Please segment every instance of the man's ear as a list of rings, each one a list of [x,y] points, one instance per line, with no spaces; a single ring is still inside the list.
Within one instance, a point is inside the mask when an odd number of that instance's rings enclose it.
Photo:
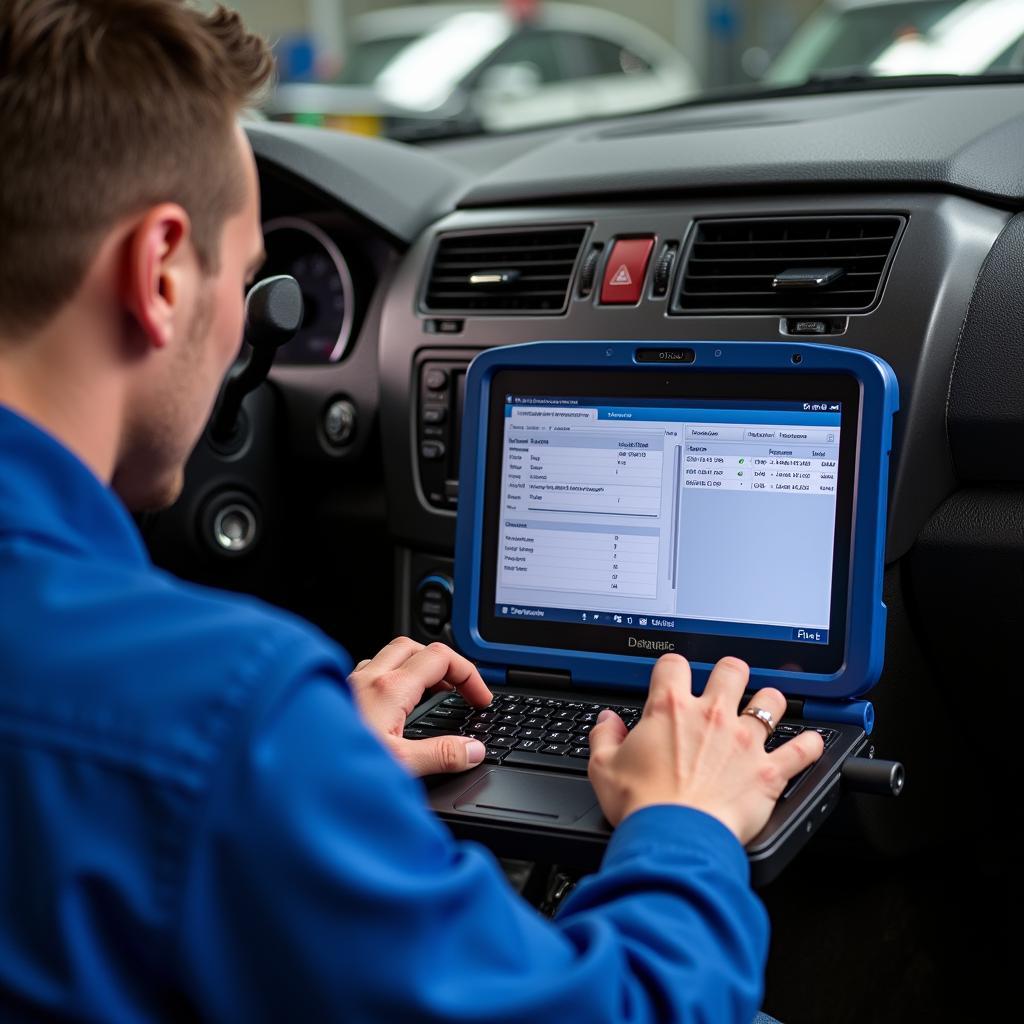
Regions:
[[[171,342],[181,315],[180,307],[187,289],[184,279],[190,265],[190,220],[186,211],[178,204],[164,203],[152,208],[138,221],[126,240],[122,298],[127,309],[137,322],[146,341],[152,348],[162,348]]]

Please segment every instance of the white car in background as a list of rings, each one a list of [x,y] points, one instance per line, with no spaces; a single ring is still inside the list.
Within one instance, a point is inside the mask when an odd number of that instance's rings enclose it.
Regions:
[[[907,39],[920,39],[933,26],[958,8],[964,0],[826,0],[802,25],[769,65],[762,78],[766,84],[785,85],[802,83],[816,76],[840,75],[845,72],[872,73],[873,62],[895,44]]]
[[[1019,71],[1024,68],[1024,0],[967,0],[918,37],[898,41],[885,50],[871,65],[872,73],[883,75],[926,74],[974,74],[990,71]]]
[[[534,19],[522,23],[496,5],[445,5],[389,9],[361,16],[354,22],[354,43],[337,83],[282,83],[265,110],[274,119],[299,120],[406,139],[464,132],[501,132],[649,109],[681,102],[698,93],[698,82],[689,63],[655,32],[623,16],[578,5],[546,2]]]

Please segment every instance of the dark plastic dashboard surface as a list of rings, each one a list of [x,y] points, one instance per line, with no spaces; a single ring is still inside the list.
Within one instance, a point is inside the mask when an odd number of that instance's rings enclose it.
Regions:
[[[878,91],[755,100],[719,105],[701,105],[629,119],[625,126],[607,124],[570,129],[513,157],[505,144],[502,163],[465,192],[459,205],[473,207],[618,195],[742,191],[747,195],[781,190],[857,188],[871,190],[903,188],[954,191],[1012,207],[1024,198],[1024,86],[1010,83]],[[455,158],[459,147],[439,151]]]
[[[467,182],[456,166],[424,150],[347,133],[255,122],[244,125],[256,157],[264,165],[272,164],[300,180],[308,181],[344,208],[352,210],[382,229],[390,238],[408,244],[430,223],[451,209]]]

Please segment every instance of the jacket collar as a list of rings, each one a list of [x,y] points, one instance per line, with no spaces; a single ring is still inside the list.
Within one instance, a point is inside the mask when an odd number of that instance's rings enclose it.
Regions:
[[[7,407],[0,405],[0,538],[28,537],[83,554],[141,565],[149,564],[148,554],[135,524],[121,500],[82,461],[47,432]]]

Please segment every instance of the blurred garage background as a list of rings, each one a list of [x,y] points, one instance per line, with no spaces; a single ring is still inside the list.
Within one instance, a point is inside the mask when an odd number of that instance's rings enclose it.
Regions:
[[[414,141],[456,135],[515,130],[669,106],[716,92],[784,87],[868,75],[1020,73],[1024,65],[1024,0],[575,0],[494,0],[482,3],[449,3],[419,0],[227,0],[242,12],[250,26],[272,39],[279,62],[280,82],[263,107],[267,117]]]

